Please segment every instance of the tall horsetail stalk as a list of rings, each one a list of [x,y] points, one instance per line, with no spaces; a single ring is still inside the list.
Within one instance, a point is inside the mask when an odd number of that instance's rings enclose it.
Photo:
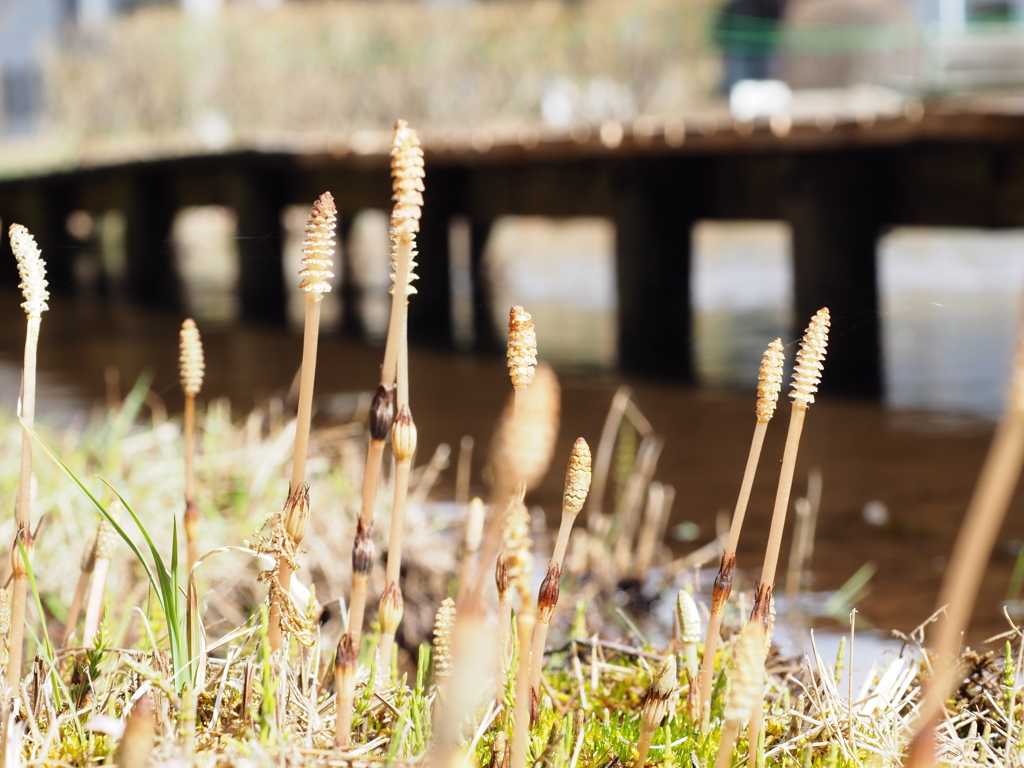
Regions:
[[[201,389],[205,370],[203,348],[199,332],[194,321],[190,317],[183,322],[180,334],[180,374],[181,384],[184,394],[184,408],[183,429],[185,476],[184,480],[185,506],[183,522],[187,543],[187,569],[186,574],[190,573],[194,564],[198,558],[198,538],[199,512],[195,497],[195,472],[194,467],[196,442],[195,431],[195,400]]]
[[[107,518],[102,518],[99,524],[94,547],[94,563],[82,639],[83,645],[90,646],[98,634],[103,612],[103,599],[106,581],[116,546],[117,534]]]
[[[65,646],[69,641],[72,635],[84,604],[90,578],[95,568],[97,541],[100,534],[98,529],[92,540],[84,550],[81,557],[79,575],[62,634],[62,642]]]
[[[782,537],[790,496],[801,434],[807,410],[814,401],[814,394],[818,389],[827,348],[830,320],[828,308],[822,308],[812,318],[805,332],[796,360],[790,397],[793,401],[789,429],[786,440],[764,563],[760,581],[761,585],[767,588],[767,597],[770,601],[775,579]]]
[[[1007,406],[998,425],[954,546],[938,597],[937,606],[940,613],[930,655],[935,659],[933,675],[925,683],[914,736],[905,764],[909,768],[935,764],[935,729],[944,703],[955,683],[957,648],[972,613],[984,571],[982,564],[988,562],[996,538],[1020,475],[1024,454],[1024,322],[1019,331]]]
[[[417,432],[409,404],[408,341],[408,297],[414,293],[416,242],[423,202],[424,174],[423,152],[416,132],[401,120],[396,122],[391,152],[394,206],[391,219],[392,257],[392,311],[389,329],[389,347],[385,349],[384,376],[391,376],[390,367],[394,365],[395,397],[395,419],[392,428],[392,450],[396,463],[384,592],[379,603],[378,616],[381,629],[377,685],[390,678],[391,656],[395,633],[402,617],[403,603],[400,581],[404,527],[410,473],[417,444]]]
[[[535,629],[531,659],[531,695],[538,697],[547,635],[558,599],[564,558],[572,526],[577,516],[584,506],[592,478],[590,449],[585,439],[580,436],[574,444],[567,469],[563,497],[561,522],[552,557],[548,565],[548,571],[541,585],[538,596],[538,624]]]
[[[352,564],[352,583],[347,630],[354,648],[359,652],[369,579],[376,553],[373,535],[377,489],[385,449],[395,417],[395,387],[400,346],[399,338],[406,326],[403,317],[407,311],[408,295],[415,292],[410,282],[416,277],[412,272],[415,254],[415,242],[407,237],[401,238],[394,231],[392,242],[392,280],[406,286],[405,292],[391,289],[391,310],[380,381],[372,402],[369,417],[370,438],[364,469],[360,513],[353,545]],[[414,222],[403,230],[418,228],[419,208],[422,204],[423,178],[422,163],[412,169],[404,169],[405,177],[400,182],[397,176],[399,156],[396,150],[397,143],[419,145],[415,135],[403,120],[395,124],[392,147],[393,200],[397,205],[394,213],[402,213]]]
[[[503,552],[496,557],[495,582],[498,595],[497,656],[497,684],[496,698],[499,703],[504,700],[511,657],[509,653],[510,645],[513,588],[523,594],[523,579],[528,580],[533,566],[533,557],[530,549],[529,514],[524,503],[525,487],[521,486],[510,501],[505,513],[505,528],[503,532]],[[523,669],[526,657],[523,649],[530,647],[522,645],[522,636],[520,635],[519,669]]]
[[[328,280],[334,276],[329,270],[332,265],[336,209],[331,192],[324,192],[314,204],[308,221],[299,287],[306,295],[302,361],[293,460],[288,499],[284,511],[275,517],[275,535],[280,543],[281,551],[277,553],[276,572],[271,578],[271,593],[269,639],[272,651],[281,650],[283,643],[283,613],[296,614],[287,619],[290,625],[296,618],[301,626],[301,615],[291,603],[288,591],[295,564],[294,556],[304,534],[309,514],[309,499],[305,476],[311,420],[321,305],[324,294],[332,290]]]
[[[787,510],[789,502],[800,438],[807,410],[819,386],[827,349],[830,324],[829,310],[823,307],[811,319],[797,353],[790,396],[793,402],[789,429],[786,440],[764,564],[749,623],[761,622],[767,634],[769,628],[775,578]],[[749,735],[750,742],[755,745],[759,737],[760,714],[752,725],[756,725]],[[759,709],[763,707],[763,686],[756,705]]]
[[[512,601],[512,592],[508,572],[508,567],[503,554],[499,554],[496,560],[495,573],[495,582],[498,598],[497,632],[497,682],[495,698],[499,703],[504,701],[510,655],[509,639],[511,631]]]
[[[352,580],[347,631],[353,647],[358,648],[360,643],[369,581],[375,557],[375,545],[373,533],[377,488],[385,446],[390,435],[394,418],[394,385],[379,384],[373,399],[369,416],[369,428],[370,436],[363,478],[361,508],[353,543],[352,560]]]
[[[764,722],[764,684],[765,671],[764,667],[771,645],[774,628],[775,604],[772,592],[761,584],[755,592],[755,607],[749,623],[759,625],[762,644],[762,650],[759,660],[757,682],[760,692],[751,706],[748,727],[748,768],[755,768],[758,761],[758,746],[761,741],[762,730]]]
[[[696,716],[700,718],[702,734],[708,731],[709,722],[702,713],[709,711],[715,658],[725,608],[731,592],[738,543],[768,424],[774,414],[782,384],[784,357],[783,346],[779,337],[770,343],[763,356],[759,371],[758,394],[756,409],[756,424],[741,485],[719,571],[713,587],[712,601],[699,680],[691,682],[691,686],[696,685],[699,696],[699,706]]]
[[[730,768],[734,749],[744,722],[749,717],[752,710],[762,704],[765,654],[765,628],[761,622],[751,620],[745,627],[737,643],[733,656],[732,670],[729,679],[729,689],[723,711],[724,722],[721,733],[720,744],[715,764],[716,768]],[[750,732],[748,739],[752,749],[756,749],[756,736]]]
[[[381,634],[379,647],[378,684],[390,678],[391,652],[397,627],[401,620],[404,609],[400,580],[405,511],[412,460],[416,449],[417,431],[407,405],[401,405],[392,432],[392,448],[396,462],[394,485],[394,496],[385,579],[385,590],[380,601],[378,614]]]
[[[470,582],[475,557],[479,549],[483,535],[484,521],[486,510],[483,501],[480,497],[475,497],[470,501],[468,506],[463,538],[463,549],[460,561],[456,598],[456,603],[461,603]]]
[[[407,316],[408,296],[414,293],[415,239],[421,213],[424,171],[418,136],[400,119],[395,125],[392,144],[393,211],[392,216],[391,311],[380,382],[374,396],[369,416],[370,439],[364,469],[360,510],[352,553],[352,580],[348,623],[344,640],[356,660],[361,641],[369,581],[376,553],[373,534],[377,488],[386,444],[395,422],[396,383],[400,358],[405,372],[403,376],[407,386]],[[350,703],[354,698],[355,672],[338,678],[339,709],[343,700]],[[335,742],[338,747],[350,743],[351,715],[347,714],[336,721]],[[390,596],[386,612],[390,618],[395,615],[393,602],[402,596],[395,589]]]
[[[9,233],[12,250],[17,259],[21,281],[19,285],[25,300],[21,305],[27,316],[21,404],[22,433],[19,489],[15,519],[15,536],[10,552],[13,577],[9,660],[7,668],[7,681],[10,688],[16,691],[20,682],[27,597],[28,577],[26,562],[31,560],[33,544],[31,524],[32,445],[36,392],[36,363],[39,332],[42,312],[46,310],[48,297],[45,265],[35,240],[25,227],[12,223]]]
[[[507,402],[492,441],[490,462],[493,475],[491,516],[486,525],[480,551],[477,574],[466,597],[467,601],[480,602],[486,575],[500,548],[509,499],[518,494],[521,486],[528,491],[540,481],[549,466],[557,433],[560,410],[560,392],[557,378],[548,365],[537,364],[536,339],[532,318],[520,307],[513,307],[510,314],[507,354],[510,376],[514,389],[513,397]]]
[[[520,596],[520,606],[516,619],[519,648],[519,658],[515,684],[514,713],[514,729],[511,752],[511,768],[525,768],[526,764],[528,742],[533,710],[530,683],[530,652],[536,621],[536,610],[530,591],[530,579],[533,569],[532,542],[530,536],[530,515],[520,495],[508,510],[504,554],[508,569],[509,580]],[[526,492],[521,485],[519,491]]]

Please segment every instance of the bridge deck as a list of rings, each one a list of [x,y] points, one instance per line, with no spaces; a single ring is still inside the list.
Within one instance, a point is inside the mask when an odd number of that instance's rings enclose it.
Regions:
[[[427,193],[422,226],[420,294],[410,308],[420,341],[451,342],[448,224],[455,215],[469,218],[473,235],[473,265],[479,267],[489,226],[497,217],[508,214],[603,215],[615,221],[619,296],[619,360],[627,371],[690,379],[689,228],[701,219],[783,219],[792,226],[795,314],[800,323],[822,305],[830,306],[836,326],[844,330],[831,356],[829,387],[854,394],[877,395],[881,386],[875,247],[882,228],[895,225],[1024,227],[1024,100],[1011,98],[924,102],[852,93],[825,109],[828,94],[806,95],[786,115],[737,123],[722,106],[688,117],[640,118],[627,125],[612,123],[560,133],[527,127],[505,132],[470,132],[427,140]],[[167,238],[176,210],[189,205],[219,204],[235,208],[240,238],[279,233],[280,212],[286,205],[307,202],[327,188],[335,194],[343,221],[361,209],[389,207],[387,133],[261,141],[219,153],[191,148],[137,148],[136,161],[89,153],[73,168],[32,173],[0,181],[0,217],[29,225],[48,255],[54,286],[74,285],[70,256],[76,247],[65,225],[69,212],[118,209],[126,213],[129,293],[146,304],[178,307],[177,280]],[[243,252],[240,267],[241,309],[245,318],[284,321],[284,291],[280,254],[268,259],[265,249],[256,257]],[[487,328],[486,292],[477,290],[477,328]],[[14,279],[13,260],[0,258],[5,279]]]

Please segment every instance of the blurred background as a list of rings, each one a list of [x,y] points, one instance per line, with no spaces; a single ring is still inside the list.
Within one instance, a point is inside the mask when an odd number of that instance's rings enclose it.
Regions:
[[[420,295],[413,297],[414,395],[423,451],[472,433],[483,446],[507,390],[499,349],[509,305],[525,304],[537,321],[542,357],[556,364],[566,383],[564,453],[577,433],[595,441],[614,390],[625,382],[666,444],[657,477],[676,488],[672,547],[682,552],[714,536],[716,511],[732,507],[749,438],[758,361],[769,340],[781,335],[790,354],[812,310],[832,306],[834,367],[826,367],[824,393],[809,419],[798,486],[815,467],[823,479],[818,543],[806,588],[833,592],[869,561],[876,573],[861,608],[877,625],[910,629],[925,618],[1002,402],[1024,280],[1024,0],[592,0],[524,2],[328,2],[272,0],[0,0],[0,219],[28,224],[52,270],[53,316],[43,319],[43,404],[59,423],[103,392],[112,365],[126,382],[151,369],[156,393],[177,409],[174,348],[180,318],[194,315],[213,350],[206,396],[229,395],[240,412],[288,386],[297,366],[301,297],[293,290],[309,203],[329,187],[341,208],[336,289],[325,303],[322,393],[346,394],[371,388],[387,317],[387,152],[392,122],[402,116],[419,131],[428,157]],[[990,569],[978,626],[998,630],[1002,604],[1016,602],[1023,521],[1010,522]],[[12,258],[4,250],[0,385],[12,409],[17,395],[21,334]],[[766,517],[774,491],[775,455],[765,458],[753,502]],[[749,544],[747,567],[757,562],[759,544]],[[558,496],[554,470],[546,503]]]

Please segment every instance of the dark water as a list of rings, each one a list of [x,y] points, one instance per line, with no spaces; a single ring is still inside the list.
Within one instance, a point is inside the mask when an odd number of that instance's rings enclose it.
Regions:
[[[821,471],[823,494],[807,590],[835,591],[868,562],[877,569],[859,603],[860,624],[909,631],[930,615],[945,563],[990,439],[1012,339],[1023,260],[1006,258],[1005,251],[1021,247],[1021,237],[999,241],[944,238],[905,230],[882,244],[888,402],[877,404],[823,398],[810,409],[804,433],[793,496],[804,494],[810,469]],[[672,527],[693,541],[672,540],[673,551],[682,554],[713,538],[716,513],[733,508],[754,423],[752,381],[765,340],[788,333],[786,279],[777,274],[786,233],[737,230],[698,235],[697,350],[708,386],[700,389],[625,379],[600,368],[614,342],[613,298],[599,277],[567,302],[555,280],[517,301],[536,304],[543,358],[545,334],[561,326],[564,334],[547,348],[573,350],[562,360],[563,422],[556,457],[568,456],[572,441],[581,434],[595,446],[610,400],[620,384],[629,383],[643,411],[666,441],[655,478],[676,488]],[[104,371],[115,367],[125,388],[144,370],[153,373],[153,388],[173,414],[182,406],[176,367],[179,319],[99,301],[55,299],[44,318],[39,362],[42,386],[38,410],[58,421],[104,395]],[[411,362],[412,404],[419,429],[421,456],[428,456],[441,441],[454,446],[468,433],[480,447],[474,463],[474,482],[479,485],[484,449],[509,389],[504,360],[414,349]],[[203,397],[228,396],[240,412],[289,386],[299,365],[301,343],[297,332],[207,322],[201,324],[208,365]],[[770,428],[739,554],[742,583],[751,584],[763,556],[788,411],[785,405]],[[1024,531],[1023,496],[1017,493],[987,571],[971,637],[980,638],[1005,629],[1001,612]],[[327,335],[321,340],[317,388],[321,396],[367,391],[376,383],[382,350]],[[24,325],[18,297],[9,289],[0,295],[0,407],[15,408]],[[553,511],[560,497],[562,457],[533,500]],[[499,299],[530,293],[531,279],[507,280]],[[588,333],[587,312],[611,329]],[[437,492],[452,493],[453,471],[449,470]],[[758,259],[761,272],[743,267]],[[587,338],[593,348],[580,359]]]

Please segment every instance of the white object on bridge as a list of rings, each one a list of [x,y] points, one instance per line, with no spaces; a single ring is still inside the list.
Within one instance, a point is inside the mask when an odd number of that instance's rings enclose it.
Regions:
[[[787,84],[778,80],[741,80],[732,87],[729,96],[730,110],[736,119],[742,121],[750,121],[760,117],[766,117],[786,113],[790,107],[793,95],[791,90]]]

